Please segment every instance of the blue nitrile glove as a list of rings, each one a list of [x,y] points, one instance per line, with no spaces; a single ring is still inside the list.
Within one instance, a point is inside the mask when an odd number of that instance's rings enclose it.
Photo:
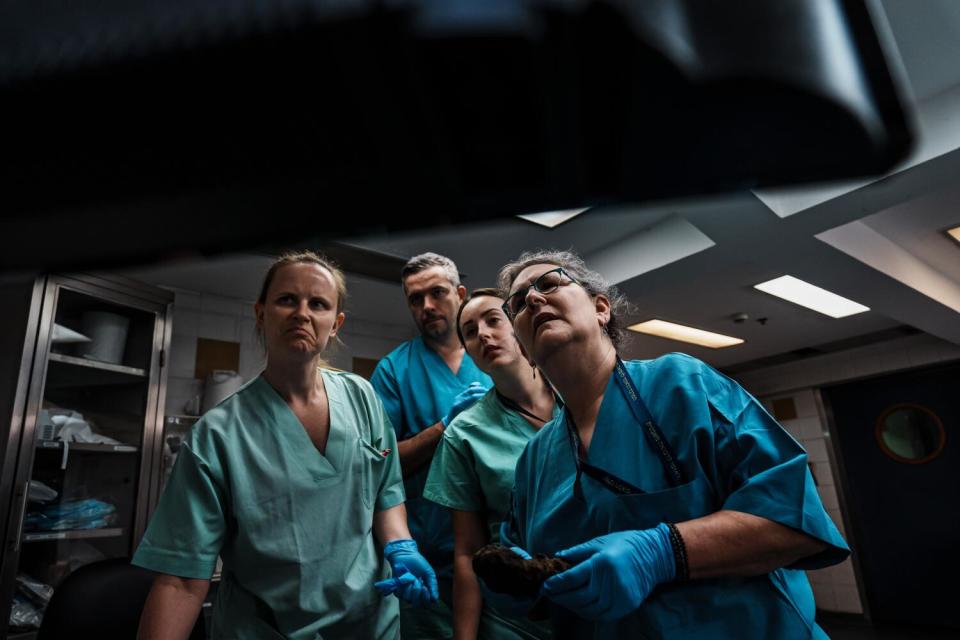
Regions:
[[[473,382],[455,397],[451,406],[447,414],[441,420],[445,429],[455,417],[461,412],[470,406],[487,393],[488,388],[479,382]]]
[[[439,595],[436,575],[430,564],[419,552],[415,541],[411,539],[398,539],[385,544],[384,555],[393,570],[393,577],[385,580],[376,582],[373,586],[383,595],[395,594],[400,598],[415,606],[424,607],[437,601]]]
[[[514,618],[525,618],[537,600],[533,598],[519,598],[509,594],[492,591],[478,576],[478,581],[480,585],[485,602],[501,613]],[[512,546],[510,550],[525,559],[531,559],[530,554],[520,547]]]
[[[605,535],[557,553],[558,557],[575,564],[572,568],[545,581],[542,594],[555,603],[569,609],[584,618],[602,621],[612,621],[622,618],[638,608],[657,585],[675,579],[676,568],[667,524],[661,524],[652,529],[623,531]]]
[[[376,582],[373,586],[384,596],[393,594],[416,607],[426,607],[433,602],[426,587],[411,573],[407,571],[403,564],[399,563],[396,570],[404,572],[399,575],[389,579]]]

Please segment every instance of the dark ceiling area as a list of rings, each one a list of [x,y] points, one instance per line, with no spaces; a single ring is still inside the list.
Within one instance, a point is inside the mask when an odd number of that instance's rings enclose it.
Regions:
[[[310,235],[326,239],[500,218],[520,212],[657,201],[676,197],[878,174],[905,157],[911,146],[910,105],[886,54],[892,45],[878,3],[853,1],[755,0],[722,5],[708,0],[616,2],[418,0],[261,3],[111,0],[80,8],[74,3],[0,2],[0,99],[6,115],[0,122],[4,252],[0,264],[7,269],[83,268],[119,265],[246,248]]]

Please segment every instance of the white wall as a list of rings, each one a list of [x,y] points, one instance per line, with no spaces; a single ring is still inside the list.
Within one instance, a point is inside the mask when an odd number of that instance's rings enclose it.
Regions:
[[[339,335],[342,344],[330,353],[328,360],[335,367],[349,371],[352,371],[352,359],[356,357],[378,359],[386,355],[401,343],[412,338],[417,334],[412,319],[409,324],[401,325],[381,323],[355,318],[349,314]]]
[[[195,396],[203,392],[203,382],[194,378],[197,338],[207,338],[240,343],[239,373],[245,382],[257,375],[263,367],[263,353],[256,336],[252,301],[167,287],[175,292],[172,338],[169,359],[168,383],[165,408],[167,415],[183,415],[185,405]],[[416,333],[412,321],[407,325],[388,324],[354,318],[349,313],[340,335],[343,346],[333,350],[328,358],[332,365],[348,371],[352,371],[352,358],[357,357],[379,359]],[[391,303],[402,304],[402,299]]]
[[[843,519],[844,515],[838,493],[837,472],[833,466],[828,451],[830,446],[829,427],[816,399],[817,389],[825,385],[960,359],[960,346],[924,334],[876,344],[737,375],[741,384],[762,401],[772,414],[773,401],[788,397],[793,399],[797,412],[796,419],[780,421],[785,429],[805,447],[818,483],[818,491],[825,508],[843,535],[847,537]],[[865,597],[858,589],[853,562],[849,559],[836,566],[808,572],[818,609],[850,613],[862,613]],[[853,541],[847,538],[855,557],[857,550]]]
[[[774,400],[791,396],[797,409],[797,419],[782,420],[781,424],[806,450],[813,467],[812,471],[818,483],[817,489],[825,509],[843,535],[847,538],[834,475],[827,449],[829,445],[825,436],[827,430],[816,404],[815,393],[811,388],[798,391],[770,396],[761,399],[770,411]],[[824,610],[851,613],[863,613],[862,604],[851,559],[849,558],[841,564],[807,573],[811,583],[818,608]]]

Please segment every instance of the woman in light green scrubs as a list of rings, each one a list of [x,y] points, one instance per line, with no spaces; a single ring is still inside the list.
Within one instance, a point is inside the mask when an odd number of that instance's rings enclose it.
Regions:
[[[400,636],[397,599],[380,595],[373,583],[382,579],[399,596],[421,604],[436,598],[436,578],[409,535],[394,431],[372,386],[357,376],[324,368],[320,355],[343,323],[344,275],[316,253],[281,256],[268,273],[254,311],[267,353],[266,371],[206,414],[191,430],[133,562],[160,573],[148,598],[141,620],[140,638],[187,638],[203,603],[218,555],[223,559],[222,581],[213,610],[211,637],[263,639],[370,638],[394,640]],[[386,580],[400,562],[404,565],[395,579]],[[376,543],[383,545],[387,561],[382,561]]]
[[[559,411],[552,389],[525,358],[502,309],[503,300],[497,289],[478,289],[464,300],[457,317],[458,334],[466,350],[479,368],[493,379],[495,386],[473,406],[459,414],[446,429],[431,466],[423,496],[452,510],[454,535],[454,640],[502,640],[550,638],[549,627],[525,620],[511,618],[485,604],[472,565],[473,554],[483,545],[499,541],[500,525],[509,510],[516,462],[527,442],[545,423],[557,416]]]

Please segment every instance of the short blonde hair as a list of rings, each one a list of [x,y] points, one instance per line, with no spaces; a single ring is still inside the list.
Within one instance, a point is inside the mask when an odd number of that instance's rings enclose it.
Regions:
[[[294,264],[316,264],[329,272],[334,280],[337,291],[337,305],[336,309],[338,313],[342,312],[346,302],[347,294],[346,282],[344,273],[334,262],[317,252],[309,250],[291,251],[285,252],[275,259],[265,275],[257,301],[261,304],[265,304],[268,291],[277,271],[282,267]]]

